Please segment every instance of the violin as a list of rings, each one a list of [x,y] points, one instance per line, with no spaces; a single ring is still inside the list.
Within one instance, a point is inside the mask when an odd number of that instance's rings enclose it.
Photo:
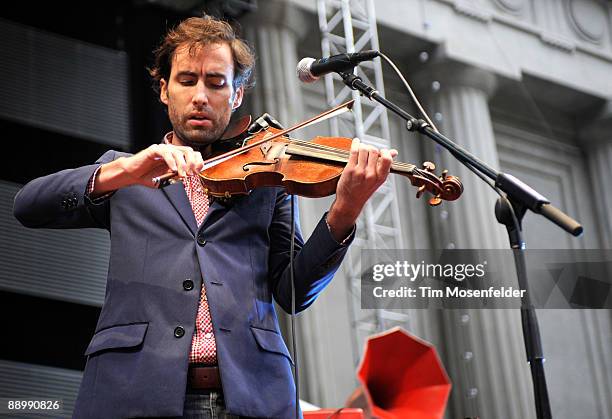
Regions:
[[[236,137],[241,141],[241,146],[215,156],[205,161],[199,177],[206,193],[213,196],[227,198],[237,194],[248,194],[252,189],[268,186],[284,187],[288,193],[311,198],[325,197],[334,194],[342,171],[349,158],[352,139],[344,137],[326,137],[318,136],[308,141],[300,140],[289,136],[288,132],[309,124],[340,109],[352,106],[352,101],[346,103],[288,129],[279,129],[267,124],[254,133],[248,129],[250,118],[239,121],[238,126],[230,131],[237,136],[228,140],[236,144]],[[435,165],[427,161],[419,168],[413,164],[393,161],[390,172],[407,177],[413,186],[417,187],[416,197],[420,198],[426,191],[432,195],[428,202],[432,206],[439,205],[443,200],[452,201],[458,199],[464,190],[459,178],[449,175],[445,169],[439,176],[434,173]],[[171,173],[154,179],[154,183],[161,185],[176,175]]]

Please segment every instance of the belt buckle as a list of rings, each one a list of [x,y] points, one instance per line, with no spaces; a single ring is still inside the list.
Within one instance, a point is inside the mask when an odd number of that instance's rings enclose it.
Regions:
[[[198,390],[203,390],[220,389],[220,376],[217,366],[199,366],[195,365],[188,368],[188,383],[190,388]]]

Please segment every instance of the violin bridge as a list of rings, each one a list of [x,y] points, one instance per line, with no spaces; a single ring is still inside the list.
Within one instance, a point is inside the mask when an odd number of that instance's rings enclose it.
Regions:
[[[285,150],[288,145],[280,142],[276,142],[272,143],[269,142],[262,145],[261,149],[266,161],[272,162],[276,162],[285,154]]]
[[[252,161],[243,165],[243,171],[249,171],[253,168],[260,166],[276,165],[280,162],[281,158],[285,153],[286,144],[274,142],[266,142],[259,147],[263,155],[263,159],[259,161]]]
[[[270,149],[271,147],[271,142],[266,142],[260,146],[260,151],[261,151],[263,156],[265,157]]]

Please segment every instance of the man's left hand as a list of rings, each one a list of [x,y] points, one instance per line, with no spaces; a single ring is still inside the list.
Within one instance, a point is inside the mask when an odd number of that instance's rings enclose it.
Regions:
[[[333,236],[339,242],[345,239],[350,233],[366,202],[385,181],[390,172],[392,162],[397,153],[395,149],[383,149],[379,150],[372,146],[360,143],[359,139],[355,138],[352,143],[349,160],[339,179],[336,191],[336,198],[327,216],[327,221]]]

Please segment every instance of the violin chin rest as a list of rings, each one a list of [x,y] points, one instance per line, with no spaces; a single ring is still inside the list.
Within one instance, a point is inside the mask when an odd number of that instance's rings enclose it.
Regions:
[[[247,130],[251,123],[251,115],[245,115],[230,123],[230,125],[221,138],[221,140],[224,140],[236,137]]]

